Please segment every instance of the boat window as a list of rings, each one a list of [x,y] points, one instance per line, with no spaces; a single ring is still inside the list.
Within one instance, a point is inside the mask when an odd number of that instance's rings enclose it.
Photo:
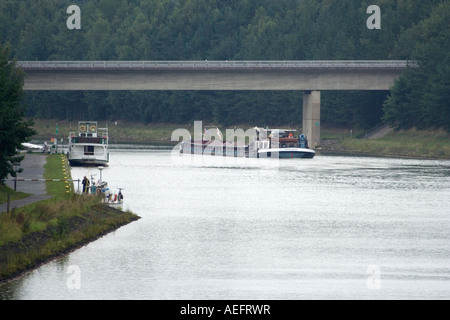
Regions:
[[[94,146],[84,146],[84,155],[94,155]]]

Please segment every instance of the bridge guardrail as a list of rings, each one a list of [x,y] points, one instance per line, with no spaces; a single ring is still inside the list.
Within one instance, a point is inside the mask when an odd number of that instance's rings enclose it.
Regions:
[[[90,70],[88,69],[97,70],[101,69],[108,70],[120,69],[122,70],[129,69],[133,70],[140,69],[148,70],[155,69],[195,69],[199,70],[204,69],[402,69],[410,65],[414,66],[416,62],[403,60],[361,60],[357,61],[347,60],[336,61],[318,60],[292,61],[208,61],[203,61],[18,61],[17,64],[25,70]]]

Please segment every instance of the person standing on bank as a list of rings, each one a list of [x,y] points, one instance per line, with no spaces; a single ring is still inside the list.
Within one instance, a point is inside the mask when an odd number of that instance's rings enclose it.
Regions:
[[[85,176],[84,175],[84,179],[82,181],[83,189],[83,193],[87,193],[88,191],[88,190],[90,183],[89,179]]]

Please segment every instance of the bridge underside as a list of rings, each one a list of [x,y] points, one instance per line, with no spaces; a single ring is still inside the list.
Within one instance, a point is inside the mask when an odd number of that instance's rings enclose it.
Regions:
[[[26,72],[24,90],[31,90],[389,90],[395,80],[400,74],[402,70],[385,70],[381,71],[368,69],[364,70],[357,69],[355,70],[311,70],[283,71],[277,70],[271,71],[231,70],[205,71],[187,71],[183,70],[175,71],[127,71],[123,70],[115,71],[100,71],[73,70],[69,71],[49,70],[35,70]]]

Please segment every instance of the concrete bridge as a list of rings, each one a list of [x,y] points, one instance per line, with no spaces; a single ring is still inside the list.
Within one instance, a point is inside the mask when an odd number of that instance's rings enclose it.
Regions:
[[[26,73],[24,89],[29,90],[300,90],[304,92],[303,101],[303,132],[308,136],[312,147],[320,143],[320,90],[390,90],[395,80],[408,65],[409,61],[45,61],[19,61],[18,64]]]

